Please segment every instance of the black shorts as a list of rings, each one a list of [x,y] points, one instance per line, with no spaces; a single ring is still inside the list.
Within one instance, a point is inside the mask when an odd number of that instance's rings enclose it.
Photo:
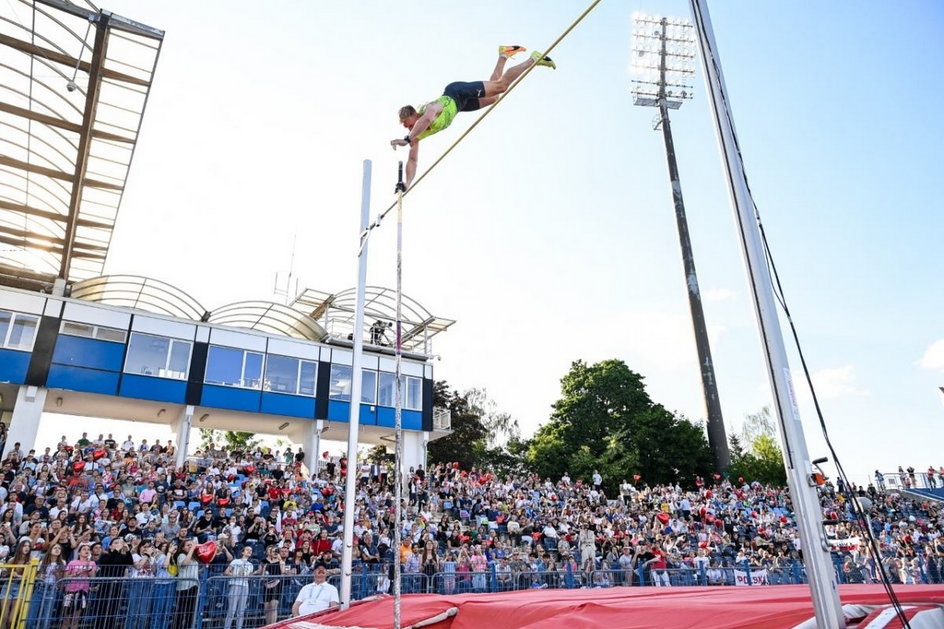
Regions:
[[[265,587],[265,581],[263,587],[263,601],[265,602],[276,601],[281,599],[282,589],[282,583],[280,582],[272,587]]]
[[[480,109],[479,99],[486,96],[485,91],[484,82],[478,81],[476,82],[453,82],[446,86],[444,90],[444,95],[448,96],[456,102],[458,111],[463,112],[474,111]]]
[[[63,602],[63,607],[66,609],[72,609],[76,610],[80,609],[84,610],[87,606],[87,600],[88,596],[86,591],[79,590],[74,592],[67,592],[64,597]]]

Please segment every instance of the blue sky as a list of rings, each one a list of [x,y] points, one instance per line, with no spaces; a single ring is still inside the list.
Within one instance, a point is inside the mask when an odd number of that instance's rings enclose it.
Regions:
[[[500,43],[545,48],[585,9],[585,2],[269,2],[114,1],[101,6],[167,32],[105,272],[146,274],[181,287],[210,308],[243,299],[271,298],[274,275],[287,272],[296,235],[295,270],[303,285],[333,292],[353,286],[362,160],[373,160],[372,216],[391,204],[398,158],[388,140],[402,136],[396,109],[436,98],[448,81],[487,79]],[[944,7],[934,2],[803,3],[710,2],[709,7],[745,164],[838,452],[855,480],[878,467],[943,465],[934,436],[944,419],[938,387],[944,385],[940,162],[944,125],[940,113]],[[633,12],[689,17],[687,2],[604,1],[552,52],[559,69],[537,68],[405,201],[404,290],[435,314],[459,321],[436,341],[437,375],[459,388],[481,387],[529,433],[546,420],[571,361],[619,358],[645,376],[652,398],[697,420],[704,412],[661,135],[651,129],[655,110],[632,106],[629,66]],[[701,75],[693,99],[672,115],[672,127],[728,433],[771,399]],[[393,285],[395,227],[390,221],[371,240],[370,283]],[[420,173],[474,121],[475,114],[461,114],[450,129],[421,143]],[[826,453],[793,356],[794,372],[811,456]]]

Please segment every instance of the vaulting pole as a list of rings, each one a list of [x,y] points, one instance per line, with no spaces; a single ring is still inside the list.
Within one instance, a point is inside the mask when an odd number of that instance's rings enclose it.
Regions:
[[[403,162],[401,161],[398,168],[397,199],[396,275],[396,333],[395,356],[395,380],[396,384],[395,401],[395,496],[394,575],[394,629],[401,629],[401,560],[400,551],[402,532],[402,501],[404,477],[403,473],[402,440],[402,276],[402,242],[403,220],[402,203],[405,190],[403,179]]]

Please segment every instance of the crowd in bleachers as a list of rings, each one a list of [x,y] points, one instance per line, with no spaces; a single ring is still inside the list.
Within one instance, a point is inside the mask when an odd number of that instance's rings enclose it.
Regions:
[[[231,451],[209,444],[176,469],[174,444],[99,436],[91,440],[85,433],[76,441],[64,438],[54,447],[24,453],[17,443],[6,449],[0,486],[0,557],[5,601],[0,620],[13,618],[15,602],[25,596],[21,578],[36,559],[34,597],[45,596],[44,606],[27,603],[32,619],[63,626],[191,628],[208,575],[232,580],[217,586],[221,627],[242,629],[242,616],[226,613],[238,580],[258,579],[261,620],[271,622],[289,613],[293,595],[320,562],[335,576],[341,565],[344,483],[348,472],[358,478],[354,517],[355,572],[370,575],[370,592],[388,591],[394,553],[399,553],[404,573],[404,591],[484,591],[498,587],[578,587],[649,584],[732,583],[722,572],[741,566],[763,572],[768,583],[802,580],[802,553],[787,490],[739,478],[696,478],[686,490],[678,485],[648,486],[643,478],[621,479],[608,496],[602,477],[545,479],[529,474],[500,478],[489,472],[445,463],[409,471],[402,545],[394,549],[394,491],[386,464],[366,462],[350,464],[342,457],[307,461],[308,452]],[[851,582],[874,582],[880,563],[897,583],[940,582],[944,562],[943,520],[937,503],[920,502],[871,484],[865,489],[845,486],[824,485],[821,498],[840,579]],[[852,493],[872,496],[870,524],[882,546],[876,557],[863,537],[849,499]],[[163,591],[152,585],[146,597],[132,587],[148,577],[166,585]],[[147,598],[147,614],[135,609]],[[134,625],[132,618],[143,618],[149,625]]]

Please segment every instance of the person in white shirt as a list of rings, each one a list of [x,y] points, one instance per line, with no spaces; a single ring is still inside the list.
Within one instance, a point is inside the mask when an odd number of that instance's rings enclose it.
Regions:
[[[319,562],[314,569],[313,582],[304,586],[300,591],[293,605],[292,612],[293,617],[310,614],[340,606],[340,600],[337,588],[326,581],[327,575],[327,569],[324,563]]]
[[[241,557],[232,561],[225,571],[225,575],[232,577],[229,581],[228,604],[225,622],[225,629],[231,629],[235,618],[237,629],[243,629],[245,618],[245,611],[249,590],[249,577],[255,570],[251,562],[252,550],[251,546],[245,546],[242,550]]]

